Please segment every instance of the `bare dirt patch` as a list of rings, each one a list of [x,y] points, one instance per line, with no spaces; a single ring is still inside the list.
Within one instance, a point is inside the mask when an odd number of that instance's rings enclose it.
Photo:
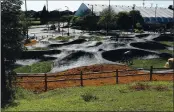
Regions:
[[[119,65],[106,64],[102,64],[104,65],[96,65],[80,67],[68,70],[67,70],[63,72],[48,74],[48,76],[53,75],[56,77],[48,77],[47,81],[53,81],[57,80],[66,79],[67,81],[48,82],[48,90],[50,90],[58,88],[63,88],[80,86],[80,80],[67,80],[70,79],[80,79],[80,75],[74,75],[76,74],[80,74],[82,70],[83,74],[83,79],[91,78],[91,80],[90,79],[86,80],[83,80],[83,85],[86,86],[96,86],[112,84],[116,84],[116,76],[115,78],[116,72],[108,73],[103,73],[93,74],[95,73],[85,74],[88,72],[96,72],[111,71],[115,71],[117,68],[119,71],[124,70],[130,70],[132,69],[127,66]],[[44,81],[44,77],[24,77],[22,78],[16,78],[19,80],[17,81],[28,82],[26,81],[31,82],[35,81],[35,83],[17,83],[17,85],[33,91],[41,92],[44,91],[44,85],[45,85]],[[145,72],[137,71],[129,71],[125,72],[119,72],[118,76],[122,76],[130,74],[133,75],[139,75],[137,76],[133,76],[119,77],[119,84],[124,84],[133,82],[138,81],[149,81],[150,77],[150,75],[141,75]],[[159,80],[162,81],[172,81],[173,74],[153,74],[153,76],[152,80],[155,81]],[[111,77],[109,78],[101,78],[103,77]],[[97,79],[92,79],[93,78],[99,78]],[[36,82],[38,81],[43,81],[41,82]],[[63,75],[64,76],[59,76],[59,75]],[[68,75],[70,76],[65,76]]]

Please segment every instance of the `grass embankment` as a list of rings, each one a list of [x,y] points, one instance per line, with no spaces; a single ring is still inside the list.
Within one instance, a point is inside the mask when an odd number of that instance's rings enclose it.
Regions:
[[[78,38],[83,39],[88,39],[90,41],[102,41],[104,39],[100,36],[93,36],[89,37],[81,36]]]
[[[14,69],[15,72],[20,73],[45,73],[50,71],[51,69],[51,67],[53,63],[52,61],[44,61],[46,62],[41,62],[35,63],[29,66],[29,65],[24,66]]]
[[[60,37],[53,38],[49,38],[49,40],[57,40],[64,41],[68,41],[73,38],[75,37],[72,36],[58,36]]]
[[[31,50],[49,50],[49,48],[45,47],[37,47],[33,49]]]
[[[110,85],[95,87],[78,87],[63,89],[58,89],[43,93],[39,94],[35,94],[29,91],[22,89],[17,89],[17,93],[16,96],[17,98],[14,104],[10,106],[10,105],[4,109],[2,110],[9,111],[172,111],[173,109],[173,98],[172,100],[173,95],[172,86],[173,86],[172,82],[156,81],[154,82],[146,82],[118,85]]]
[[[167,41],[160,41],[161,44],[164,44],[170,46],[168,47],[173,47],[173,42]],[[171,50],[165,49],[163,50],[159,50],[160,53],[167,53],[172,54],[174,52]]]
[[[159,50],[160,53],[167,53],[172,55],[173,51],[171,50],[165,49],[163,50]]]
[[[41,25],[41,22],[39,21],[31,21],[31,25]]]
[[[165,64],[167,61],[168,60],[158,59],[134,59],[133,61],[133,65],[131,65],[131,67],[136,68],[141,68],[150,69],[150,66],[153,66],[155,68],[164,68]]]
[[[160,41],[160,43],[167,45],[172,47],[173,46],[173,42],[167,41]]]

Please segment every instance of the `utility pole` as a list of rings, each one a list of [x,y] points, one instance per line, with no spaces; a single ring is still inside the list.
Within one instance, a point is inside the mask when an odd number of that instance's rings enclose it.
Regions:
[[[107,19],[107,31],[106,35],[108,35],[109,30],[109,26],[110,16],[110,0],[109,1],[109,7],[108,12],[109,10],[108,14],[109,12]]]
[[[156,3],[155,12],[155,24],[156,22],[156,17],[157,7],[158,5]]]
[[[92,16],[93,14],[93,5],[91,5],[92,7]]]
[[[48,15],[47,16],[47,24],[48,28],[47,33],[49,29],[49,26],[48,21],[49,23]],[[50,14],[48,12],[48,0],[46,0],[47,10],[47,14]]]
[[[153,7],[153,3],[151,3],[151,9]]]
[[[60,34],[60,10],[61,8],[58,9],[59,14],[58,21],[58,31]]]
[[[25,13],[26,21],[25,19],[26,24],[27,32],[26,30],[27,36],[27,40],[28,38],[28,24],[27,11],[27,4],[26,0],[25,1]]]
[[[69,36],[69,16],[68,19],[68,31],[67,35]],[[68,11],[68,17],[69,15],[69,7],[68,6],[64,6],[67,7]]]
[[[143,0],[143,8],[145,4],[144,1],[146,0]]]
[[[135,17],[134,19],[135,13],[134,15],[135,4],[133,4],[133,9],[132,7],[133,11],[133,20],[132,31],[134,30],[134,21]]]

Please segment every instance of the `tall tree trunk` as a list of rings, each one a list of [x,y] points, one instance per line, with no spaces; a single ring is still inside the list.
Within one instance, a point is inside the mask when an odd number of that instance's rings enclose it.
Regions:
[[[5,60],[4,55],[3,42],[1,45],[2,50],[1,48],[2,53],[1,51],[2,55],[1,53],[1,91],[2,95],[1,93],[2,97],[1,95],[2,101],[2,108],[4,106],[7,101],[7,96],[6,95],[7,91],[6,84],[7,86],[6,80],[5,67]]]

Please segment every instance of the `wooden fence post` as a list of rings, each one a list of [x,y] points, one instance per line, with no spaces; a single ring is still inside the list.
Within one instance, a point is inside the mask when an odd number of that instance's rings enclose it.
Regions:
[[[83,87],[83,74],[81,70],[80,77],[81,83],[81,87]]]
[[[116,71],[116,84],[118,84],[118,68]]]
[[[45,93],[47,90],[47,74],[45,72]]]
[[[153,66],[151,66],[150,69],[150,81],[152,81],[152,76],[153,70]]]

